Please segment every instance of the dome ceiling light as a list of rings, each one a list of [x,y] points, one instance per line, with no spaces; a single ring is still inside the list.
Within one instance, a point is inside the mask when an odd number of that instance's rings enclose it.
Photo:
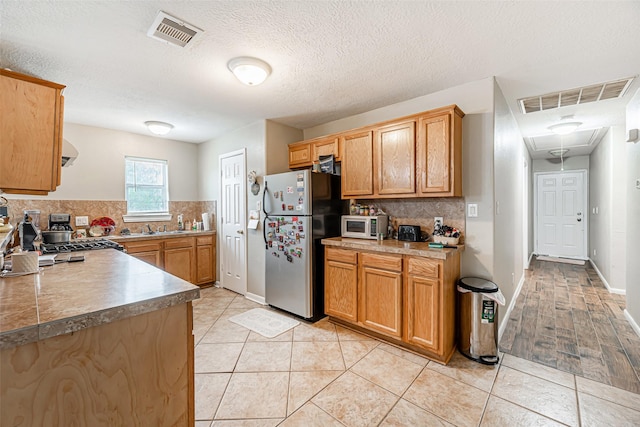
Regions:
[[[230,60],[228,63],[229,70],[244,84],[252,86],[258,85],[264,82],[271,72],[271,67],[265,62],[259,59],[250,57],[238,57]]]
[[[145,124],[151,133],[158,135],[166,135],[172,130],[174,126],[170,124],[165,122],[155,121],[146,121]]]
[[[559,135],[563,135],[571,133],[575,131],[583,123],[579,122],[562,122],[548,127],[552,132]]]

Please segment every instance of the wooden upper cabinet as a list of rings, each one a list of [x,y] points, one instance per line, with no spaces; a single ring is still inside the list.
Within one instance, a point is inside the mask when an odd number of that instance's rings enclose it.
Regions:
[[[335,161],[341,161],[339,146],[339,139],[336,135],[331,137],[314,140],[311,142],[312,150],[312,163],[318,161],[319,161],[320,156],[324,156],[333,154]]]
[[[373,135],[371,131],[365,131],[342,136],[340,142],[342,149],[342,165],[341,176],[342,198],[369,196],[373,195]]]
[[[0,118],[0,133],[2,140],[2,152],[0,156],[0,188],[8,193],[43,195],[55,190],[60,182],[62,147],[63,102],[62,91],[66,86],[5,70],[0,69],[0,107],[2,111]]]
[[[374,194],[385,196],[408,194],[415,194],[415,121],[411,120],[406,122],[382,127],[374,130],[375,139],[374,186]]]
[[[311,151],[311,145],[307,142],[302,141],[297,143],[291,144],[288,146],[289,160],[289,168],[292,169],[309,166],[312,164]]]
[[[418,184],[417,195],[431,197],[462,197],[462,118],[464,113],[454,106],[447,110],[434,112],[419,118],[418,123],[417,159]]]

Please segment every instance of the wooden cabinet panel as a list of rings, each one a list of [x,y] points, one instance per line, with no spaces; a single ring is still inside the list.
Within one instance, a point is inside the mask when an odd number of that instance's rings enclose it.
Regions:
[[[357,196],[368,196],[373,194],[373,139],[372,132],[369,131],[342,136],[341,140],[342,152],[342,168],[341,172],[342,198],[347,198]]]
[[[462,196],[462,112],[455,106],[447,110],[423,116],[418,121],[417,163],[418,177],[418,196]]]
[[[0,105],[2,109],[2,120],[0,120],[0,133],[3,141],[0,159],[0,188],[8,193],[44,195],[55,190],[60,181],[62,134],[63,100],[61,93],[65,86],[5,70],[0,70]]]
[[[357,296],[358,282],[358,269],[355,261],[357,258],[357,252],[345,250],[332,249],[327,251],[327,258],[325,262],[325,314],[336,317],[353,323],[357,322],[357,312],[358,300]],[[339,261],[342,257],[343,261]]]
[[[194,250],[192,246],[190,247],[185,247],[173,249],[167,249],[165,248],[163,256],[164,270],[169,273],[181,278],[182,279],[194,283],[195,261]]]
[[[310,166],[312,162],[311,153],[311,145],[307,142],[302,142],[289,145],[289,168],[294,169],[296,168]]]
[[[394,195],[415,193],[415,120],[384,127],[375,130],[375,160],[374,167],[375,173],[374,192],[379,195]]]
[[[161,268],[163,267],[162,256],[162,243],[159,239],[154,241],[124,242],[122,243],[128,254],[157,267]]]
[[[199,285],[216,281],[215,254],[215,250],[216,248],[214,235],[209,236],[200,236],[196,237],[196,272],[195,283]]]
[[[359,297],[358,302],[359,309],[358,318],[359,323],[366,327],[384,334],[400,338],[402,334],[402,275],[401,270],[402,256],[371,254],[362,254],[362,258],[368,257],[370,262],[376,260],[377,264],[373,262],[360,265]],[[391,266],[390,270],[385,269],[386,266]]]
[[[441,262],[437,260],[426,258],[414,258],[409,258],[407,263],[408,265],[408,275],[417,275],[437,279],[440,277],[440,270]]]
[[[420,276],[408,275],[405,293],[406,297],[405,312],[406,317],[405,322],[405,338],[408,343],[420,346],[437,354],[442,355],[442,347],[440,341],[440,330],[442,326],[440,320],[440,283],[438,280],[426,278]]]
[[[340,161],[339,138],[337,137],[332,137],[319,140],[315,140],[311,142],[313,153],[312,162],[318,161],[320,156],[330,155],[333,154],[336,161]]]
[[[194,243],[194,237],[182,237],[180,238],[173,238],[164,240],[164,249],[185,248],[189,248],[193,247]]]

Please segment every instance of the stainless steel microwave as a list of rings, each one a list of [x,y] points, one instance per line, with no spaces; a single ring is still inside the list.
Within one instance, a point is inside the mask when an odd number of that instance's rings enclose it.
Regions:
[[[341,233],[342,237],[369,239],[377,239],[380,232],[385,238],[387,234],[388,217],[383,215],[377,216],[368,216],[347,215],[342,216],[341,229]]]

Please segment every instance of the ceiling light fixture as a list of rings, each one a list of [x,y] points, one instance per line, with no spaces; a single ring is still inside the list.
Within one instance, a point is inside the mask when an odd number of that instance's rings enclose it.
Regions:
[[[259,59],[250,57],[240,57],[229,60],[228,64],[229,70],[244,84],[252,86],[258,85],[265,81],[271,72],[271,67],[265,62]]]
[[[170,124],[165,122],[155,121],[146,121],[145,124],[151,133],[158,135],[166,135],[172,130],[174,126]]]
[[[575,131],[583,123],[579,122],[561,122],[563,123],[556,124],[548,127],[552,132],[559,135],[563,135],[571,133]]]
[[[552,149],[554,150],[550,150],[547,152],[553,156],[558,157],[562,156],[568,152],[570,150],[568,149]]]

